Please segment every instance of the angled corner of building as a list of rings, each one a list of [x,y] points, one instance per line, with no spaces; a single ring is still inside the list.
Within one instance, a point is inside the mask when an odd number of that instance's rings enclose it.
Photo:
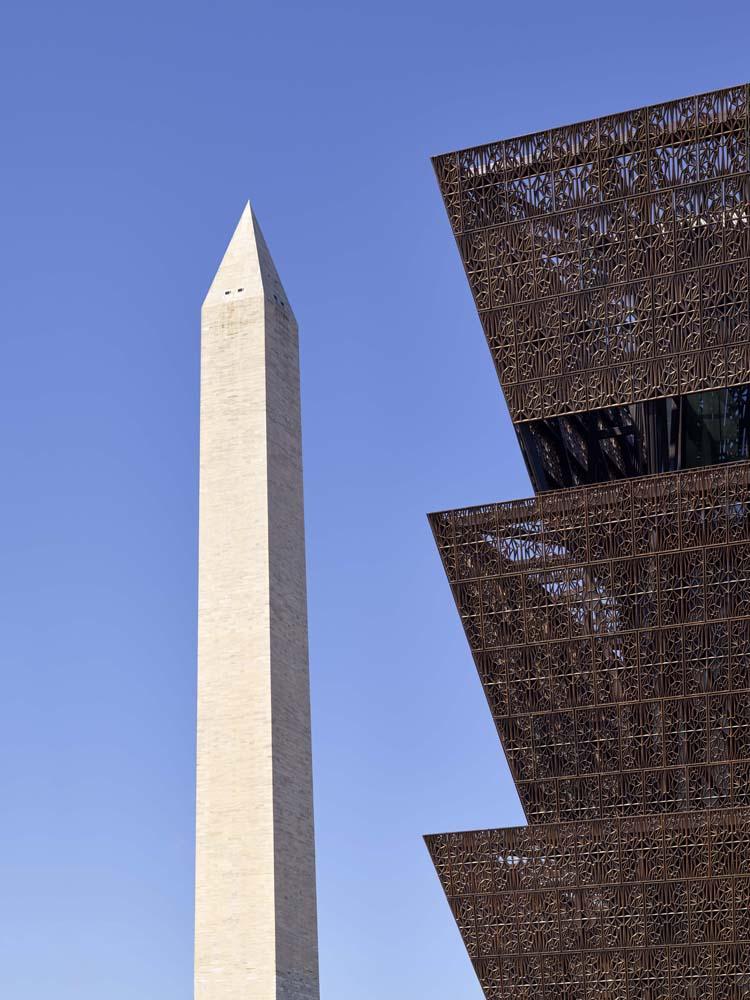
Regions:
[[[202,307],[201,352],[198,697],[196,851],[195,998],[201,1000],[319,1000],[317,942],[298,345],[296,321],[252,209],[246,206]]]
[[[743,85],[435,157],[434,168],[535,492],[532,498],[431,515],[435,538],[529,824],[526,828],[436,835],[426,841],[487,1000],[740,998],[750,989],[750,563],[750,189],[747,87]]]

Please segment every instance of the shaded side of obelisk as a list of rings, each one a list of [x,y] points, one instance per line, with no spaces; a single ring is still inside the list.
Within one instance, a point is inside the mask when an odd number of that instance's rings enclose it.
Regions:
[[[197,782],[195,1000],[319,1000],[318,974],[299,377],[297,325],[254,214],[247,204],[205,300],[202,311]]]

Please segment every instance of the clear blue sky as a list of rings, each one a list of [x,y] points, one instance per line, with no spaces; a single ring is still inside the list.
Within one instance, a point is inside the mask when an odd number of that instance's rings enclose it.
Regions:
[[[0,522],[0,997],[15,1000],[182,1000],[192,996],[192,908],[199,306],[245,200],[251,197],[301,325],[322,989],[324,1000],[479,1000],[480,993],[423,845],[422,833],[511,824],[520,812],[424,516],[425,511],[527,495],[529,487],[434,181],[429,154],[747,80],[750,10],[745,2],[521,3],[171,3],[12,4],[3,12],[0,69],[3,153],[0,162],[1,461]]]

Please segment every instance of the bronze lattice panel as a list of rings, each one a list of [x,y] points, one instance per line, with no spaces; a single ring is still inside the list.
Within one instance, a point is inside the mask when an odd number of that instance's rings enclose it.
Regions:
[[[518,431],[522,440],[547,441],[546,462],[558,461],[560,476],[531,470],[540,493],[536,498],[430,515],[432,528],[493,717],[530,824],[527,828],[435,835],[426,840],[487,1000],[748,1000],[750,996],[750,462],[745,417],[724,398],[688,394],[750,383],[750,175],[748,171],[748,88],[744,86],[437,157],[434,166],[514,423],[573,413],[586,416]],[[570,455],[589,484],[609,476],[619,481],[557,490]],[[644,466],[615,459],[643,454],[650,470],[691,469],[643,477]],[[618,406],[661,397],[666,401],[619,414]],[[586,465],[599,444],[609,460]],[[624,440],[642,434],[637,451]]]
[[[742,86],[435,157],[435,169],[480,316],[513,419],[517,421],[742,383],[750,367],[749,285],[750,231],[750,176],[748,172],[748,89]]]
[[[670,816],[429,836],[428,847],[474,966],[488,1000],[533,1000],[540,996],[557,1000],[633,1000],[678,998],[705,1000],[746,997],[750,989],[750,876],[746,868],[750,850],[750,810],[742,809],[686,817]]]
[[[533,822],[723,807],[750,801],[750,463],[540,495],[536,499],[434,515],[431,520],[470,646],[529,821]]]

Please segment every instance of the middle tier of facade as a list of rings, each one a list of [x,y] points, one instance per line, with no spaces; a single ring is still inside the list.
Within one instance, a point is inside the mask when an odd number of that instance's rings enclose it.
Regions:
[[[431,515],[432,526],[487,698],[529,822],[562,822],[750,805],[750,462],[741,463],[542,494],[533,499]]]

